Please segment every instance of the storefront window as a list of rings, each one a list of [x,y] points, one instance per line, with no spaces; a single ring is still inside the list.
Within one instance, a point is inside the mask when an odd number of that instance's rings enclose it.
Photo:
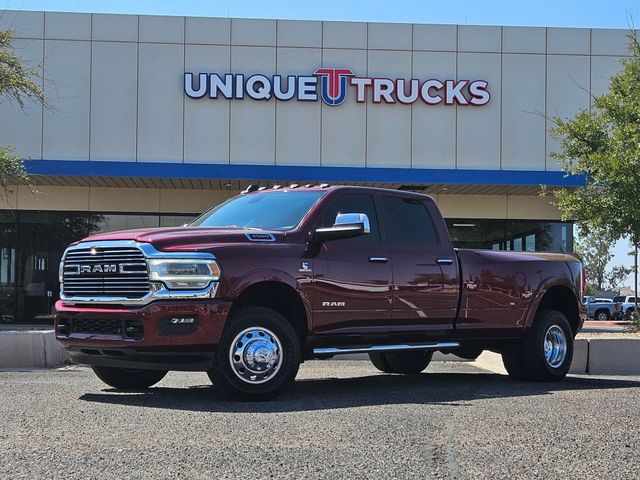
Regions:
[[[8,212],[6,213],[0,213],[0,324],[13,323],[16,321],[15,312],[15,294],[16,272],[16,225],[17,219],[14,214]]]
[[[142,228],[156,228],[160,226],[159,215],[104,214],[106,215],[101,215],[101,218],[90,231],[90,234],[94,234],[115,231]]]
[[[446,222],[453,240],[454,246],[461,248],[470,248],[515,251],[572,252],[573,246],[572,223],[562,222],[527,221],[487,220],[457,219],[447,219]]]
[[[196,217],[196,215],[184,216],[169,215],[165,215],[160,217],[160,227],[171,227],[182,226],[193,221]]]
[[[196,215],[169,215],[111,214],[56,212],[13,212],[5,211],[0,213],[0,324],[50,324],[53,319],[53,306],[59,297],[58,266],[65,248],[71,243],[90,235],[118,230],[182,225],[192,220]]]
[[[18,212],[17,217],[17,247],[16,251],[14,296],[15,300],[14,313],[17,323],[51,323],[53,316],[53,305],[59,296],[58,265],[65,248],[72,242],[84,237],[100,223],[102,215],[97,214]]]

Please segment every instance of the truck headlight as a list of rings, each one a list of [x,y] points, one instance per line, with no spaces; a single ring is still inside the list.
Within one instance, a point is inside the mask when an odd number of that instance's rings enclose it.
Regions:
[[[202,289],[208,286],[211,282],[220,280],[220,269],[217,263],[213,260],[189,259],[151,259],[149,262],[150,280],[163,282],[169,289]]]

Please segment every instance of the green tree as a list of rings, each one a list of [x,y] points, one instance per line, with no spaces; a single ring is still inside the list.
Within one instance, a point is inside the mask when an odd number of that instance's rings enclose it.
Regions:
[[[608,289],[612,290],[616,290],[623,286],[623,283],[629,275],[633,270],[633,269],[627,267],[621,266],[614,267],[608,272],[607,277]]]
[[[611,77],[609,90],[606,94],[592,98],[592,108],[578,113],[574,118],[567,120],[555,118],[552,133],[561,143],[561,151],[553,155],[559,162],[566,173],[585,177],[585,186],[575,189],[561,188],[554,191],[555,203],[561,211],[563,219],[576,221],[584,234],[588,230],[598,230],[609,240],[624,237],[629,239],[634,247],[635,257],[635,279],[637,299],[637,255],[640,238],[640,46],[635,31],[631,30],[629,37],[629,57],[622,60],[622,71]],[[543,189],[543,194],[549,193],[549,189]]]
[[[38,71],[34,68],[29,68],[24,65],[21,57],[13,53],[12,46],[13,31],[0,31],[0,101],[6,101],[15,103],[23,110],[26,101],[31,99],[40,103],[44,103],[44,93],[34,79],[38,77]],[[0,194],[6,194],[10,183],[17,182],[28,183],[28,176],[21,158],[15,154],[13,148],[0,146]]]
[[[585,266],[586,274],[587,287],[590,293],[594,293],[598,291],[611,290],[617,289],[620,285],[627,277],[631,270],[623,266],[616,266],[609,270],[607,268],[613,256],[611,249],[612,242],[608,240],[603,232],[593,230],[583,234],[576,240],[575,249],[580,256]]]

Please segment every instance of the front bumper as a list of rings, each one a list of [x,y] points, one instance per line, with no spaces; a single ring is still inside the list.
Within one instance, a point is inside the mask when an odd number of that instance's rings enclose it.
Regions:
[[[56,339],[62,344],[76,363],[131,368],[149,368],[167,370],[208,370],[211,366],[215,348],[219,341],[231,304],[223,300],[202,300],[186,302],[179,301],[157,302],[138,308],[116,307],[65,306],[60,300],[56,304],[55,327]],[[170,325],[171,318],[195,318],[193,325]]]

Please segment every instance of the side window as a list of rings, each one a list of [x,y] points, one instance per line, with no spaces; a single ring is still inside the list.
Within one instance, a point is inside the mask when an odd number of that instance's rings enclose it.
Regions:
[[[427,244],[437,244],[438,240],[432,220],[426,207],[423,203],[418,200],[406,198],[383,196],[381,199],[383,210],[382,214],[388,227],[389,231],[387,235],[391,241],[408,243],[411,242]]]
[[[328,227],[333,226],[336,216],[340,213],[363,213],[368,216],[371,230],[370,234],[355,237],[361,241],[365,239],[379,241],[379,231],[374,203],[371,196],[367,194],[346,194],[333,201],[323,212],[320,223],[320,227]]]

